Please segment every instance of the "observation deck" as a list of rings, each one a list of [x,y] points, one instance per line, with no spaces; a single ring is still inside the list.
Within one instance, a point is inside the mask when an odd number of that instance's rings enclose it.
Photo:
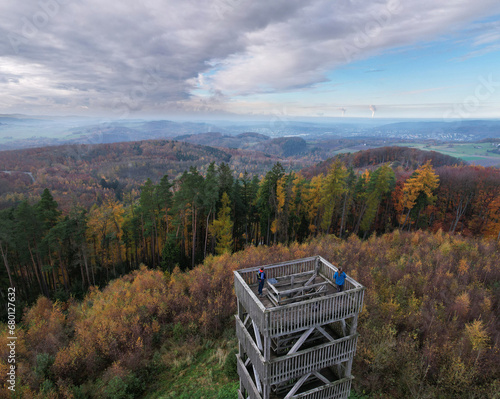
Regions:
[[[358,335],[356,331],[358,314],[362,311],[364,287],[349,276],[345,279],[344,292],[338,292],[333,276],[338,269],[320,256],[263,266],[267,278],[262,297],[258,295],[257,272],[261,266],[235,271],[235,287],[238,303],[238,313],[236,317],[236,330],[239,343],[239,352],[237,362],[240,384],[239,397],[256,399],[307,398],[347,398],[350,391],[352,361],[355,353]]]

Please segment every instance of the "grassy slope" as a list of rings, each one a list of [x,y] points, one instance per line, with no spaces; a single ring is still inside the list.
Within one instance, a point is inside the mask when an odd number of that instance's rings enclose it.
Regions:
[[[238,380],[235,376],[229,377],[225,371],[224,365],[228,356],[232,356],[231,351],[237,348],[237,341],[233,329],[226,331],[225,336],[217,340],[198,340],[194,339],[186,342],[181,340],[173,340],[165,345],[162,360],[171,365],[168,369],[158,376],[157,383],[148,388],[148,392],[144,395],[144,399],[206,399],[211,398],[222,399],[237,398]]]

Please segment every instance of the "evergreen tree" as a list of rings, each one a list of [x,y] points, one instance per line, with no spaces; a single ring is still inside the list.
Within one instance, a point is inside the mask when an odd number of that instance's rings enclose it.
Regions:
[[[324,212],[321,224],[321,228],[327,233],[329,233],[335,216],[339,211],[340,205],[342,201],[342,198],[346,190],[346,182],[348,175],[347,169],[341,161],[337,160],[330,168],[329,172],[326,176],[321,191],[321,199],[320,203]]]
[[[278,204],[277,195],[277,185],[279,180],[285,173],[283,166],[278,161],[269,172],[267,172],[264,178],[261,182],[257,197],[257,203],[261,217],[261,233],[265,240],[266,244],[270,243],[271,226],[276,217]]]
[[[384,198],[387,199],[387,197],[393,190],[395,186],[395,174],[391,167],[387,164],[383,165],[373,172],[367,186],[367,205],[365,213],[360,225],[361,230],[368,232],[376,217],[379,211],[380,204]]]
[[[43,231],[46,232],[56,224],[57,220],[61,213],[58,209],[58,205],[47,187],[43,192],[40,200],[36,206],[35,209],[38,218],[41,222]]]
[[[217,202],[219,198],[219,187],[217,177],[217,172],[213,161],[209,166],[206,174],[204,188],[203,203],[207,216],[206,220],[206,224],[204,246],[204,258],[207,253],[208,238],[209,232],[210,219],[215,220],[215,215]],[[212,245],[212,251],[215,249]]]

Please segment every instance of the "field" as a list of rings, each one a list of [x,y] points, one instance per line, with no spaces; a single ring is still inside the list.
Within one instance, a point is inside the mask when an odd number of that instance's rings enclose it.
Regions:
[[[496,143],[487,142],[483,143],[461,143],[459,144],[453,143],[431,144],[399,143],[397,145],[416,148],[428,151],[434,151],[459,158],[469,163],[484,166],[500,166],[500,154],[489,152],[495,148]]]
[[[500,154],[496,154],[489,151],[493,150],[498,143],[487,142],[483,143],[438,143],[434,144],[410,142],[386,142],[383,146],[403,146],[428,151],[435,151],[447,155],[462,159],[470,164],[474,164],[487,167],[489,166],[500,167]],[[353,153],[364,150],[380,147],[380,145],[374,145],[368,140],[366,144],[357,144],[351,145],[333,152],[336,154],[343,153]]]

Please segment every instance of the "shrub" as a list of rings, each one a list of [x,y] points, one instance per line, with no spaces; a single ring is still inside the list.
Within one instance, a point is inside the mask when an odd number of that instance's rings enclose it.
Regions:
[[[224,364],[224,373],[231,379],[236,379],[238,378],[237,369],[237,361],[236,354],[238,353],[238,349],[234,349],[230,351],[226,357]]]

